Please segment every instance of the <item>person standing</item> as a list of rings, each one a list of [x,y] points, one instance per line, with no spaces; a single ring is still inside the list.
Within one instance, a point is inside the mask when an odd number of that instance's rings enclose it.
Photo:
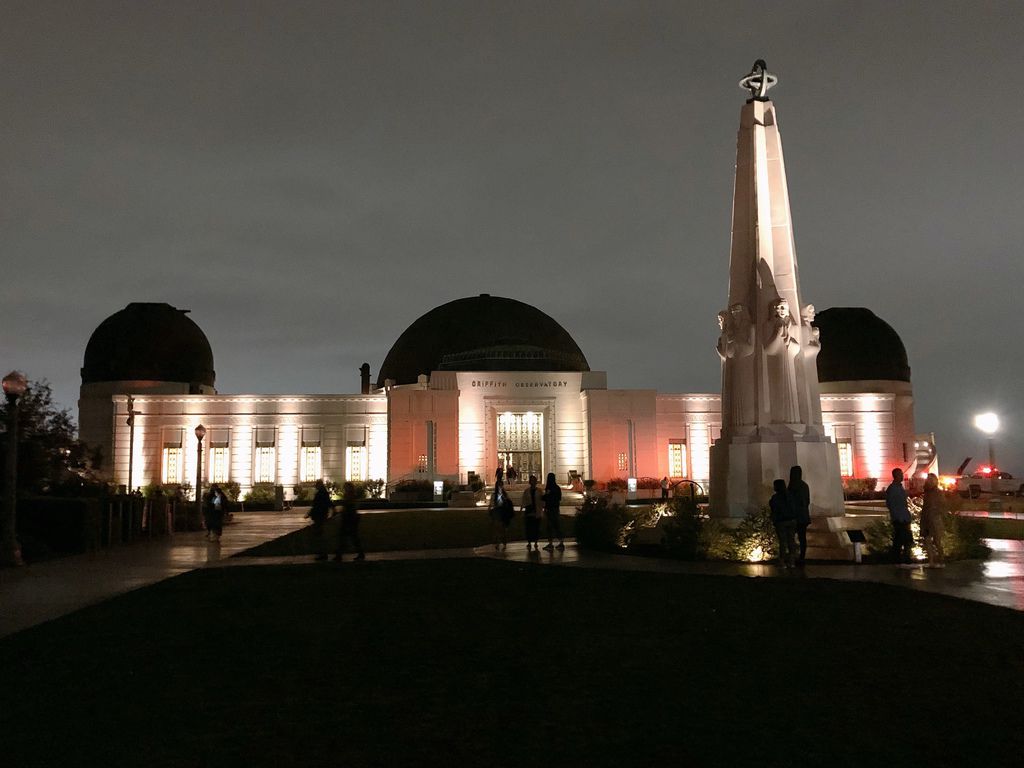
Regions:
[[[669,497],[669,482],[667,476],[662,478],[660,483],[661,491],[661,499],[666,501]]]
[[[796,522],[795,513],[787,489],[785,480],[780,478],[773,481],[774,494],[769,501],[770,512],[773,524],[775,528],[779,544],[779,559],[786,568],[792,568],[794,564],[794,554],[796,547]]]
[[[312,522],[314,545],[317,552],[316,560],[323,561],[328,557],[324,540],[324,526],[329,514],[335,512],[335,506],[323,481],[319,478],[315,483],[315,492],[311,507],[306,515]]]
[[[943,516],[945,509],[944,499],[938,485],[938,477],[931,472],[926,478],[922,500],[921,519],[921,531],[924,547],[927,553],[929,567],[940,568],[945,568],[942,540],[944,533],[944,525]]]
[[[538,502],[539,498],[537,486],[537,476],[530,474],[528,480],[529,484],[522,497],[522,508],[524,515],[525,532],[527,540],[527,550],[539,551],[540,510],[538,508]]]
[[[794,512],[796,523],[796,533],[799,544],[799,556],[796,565],[803,566],[806,558],[807,540],[807,530],[811,522],[810,513],[810,490],[808,484],[802,480],[802,468],[798,465],[791,467],[789,483],[787,489]]]
[[[217,484],[213,484],[205,497],[203,507],[205,523],[207,530],[206,539],[219,542],[222,534],[223,524],[227,503],[226,497]]]
[[[897,564],[910,564],[912,560],[912,549],[911,516],[909,511],[907,494],[903,484],[904,474],[901,468],[893,468],[892,473],[893,482],[886,488],[886,506],[888,510],[893,531],[892,538],[892,557]]]
[[[512,503],[505,491],[503,482],[499,479],[495,484],[495,488],[491,498],[488,512],[492,527],[492,536],[495,550],[507,548],[508,528],[512,518]]]
[[[365,555],[359,534],[359,518],[357,496],[355,487],[352,482],[345,482],[343,486],[341,521],[338,532],[335,560],[341,562],[344,549],[345,540],[350,539],[357,554],[354,560],[365,560]]]
[[[503,463],[499,463],[495,471],[495,487],[499,483],[503,483],[504,477],[504,467]]]
[[[564,539],[560,523],[560,502],[562,494],[554,473],[549,472],[546,478],[546,485],[542,496],[544,516],[545,517],[549,542],[545,547],[545,552],[554,550],[553,539],[556,534],[559,541],[557,549],[564,552]]]

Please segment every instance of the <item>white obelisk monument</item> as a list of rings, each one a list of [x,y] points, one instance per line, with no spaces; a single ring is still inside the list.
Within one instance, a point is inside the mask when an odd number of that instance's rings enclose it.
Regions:
[[[711,515],[736,519],[767,503],[774,478],[789,479],[791,466],[799,465],[811,490],[812,517],[843,515],[844,508],[837,447],[824,432],[815,359],[820,348],[817,329],[811,325],[815,308],[801,299],[785,168],[775,109],[766,92],[777,82],[760,59],[740,85],[751,93],[741,112],[737,148],[728,305],[718,316],[721,333],[717,348],[722,361],[722,433],[711,449]]]

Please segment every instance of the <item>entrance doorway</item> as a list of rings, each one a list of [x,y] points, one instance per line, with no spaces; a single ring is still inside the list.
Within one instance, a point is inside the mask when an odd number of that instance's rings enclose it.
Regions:
[[[531,473],[541,479],[543,468],[543,414],[535,412],[516,413],[504,412],[497,415],[497,443],[498,463],[505,468],[508,477],[508,468],[512,467],[517,482],[525,482]]]

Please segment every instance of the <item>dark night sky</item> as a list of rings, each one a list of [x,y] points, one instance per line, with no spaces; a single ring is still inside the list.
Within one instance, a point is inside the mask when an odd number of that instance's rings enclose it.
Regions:
[[[377,371],[390,345],[413,320],[441,302],[485,292],[531,302],[564,325],[612,387],[691,392],[719,389],[716,313],[726,302],[735,139],[743,94],[735,83],[760,56],[781,79],[773,95],[784,140],[804,300],[818,306],[869,306],[902,334],[912,365],[918,429],[936,431],[944,471],[985,448],[969,417],[980,409],[995,409],[1005,422],[996,447],[1004,469],[1024,475],[1022,199],[1021,96],[1024,3],[858,2],[587,2],[145,3],[44,3],[0,2],[0,241],[4,270],[0,365],[51,381],[59,402],[74,409],[83,350],[94,327],[131,301],[164,301],[189,310],[213,343],[220,392],[357,392],[360,362]]]

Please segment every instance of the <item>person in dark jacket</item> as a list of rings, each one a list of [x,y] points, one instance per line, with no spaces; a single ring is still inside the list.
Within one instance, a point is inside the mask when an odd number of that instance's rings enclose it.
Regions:
[[[941,568],[945,567],[943,546],[945,501],[938,484],[938,478],[935,474],[929,473],[924,484],[920,522],[921,535],[928,559],[928,567]]]
[[[893,481],[886,489],[886,505],[889,513],[893,531],[892,542],[892,558],[899,565],[908,565],[912,563],[912,557],[913,539],[911,529],[912,520],[908,504],[908,496],[903,484],[905,474],[901,468],[893,468],[892,473]]]
[[[773,486],[775,493],[770,499],[769,504],[772,521],[776,531],[779,543],[779,558],[786,568],[792,568],[794,564],[794,557],[796,546],[796,516],[787,489],[785,480],[781,479],[774,480]]]
[[[544,514],[549,542],[544,549],[549,552],[554,550],[553,539],[556,535],[559,540],[557,550],[564,551],[564,538],[560,523],[560,504],[562,493],[557,483],[555,474],[548,472],[546,479],[546,484],[542,497]]]
[[[489,517],[491,521],[494,547],[496,551],[500,549],[504,550],[507,546],[509,526],[514,514],[514,505],[505,490],[504,483],[497,479],[489,506]]]
[[[541,496],[538,492],[537,485],[538,480],[536,476],[531,474],[528,479],[529,485],[522,495],[522,510],[524,514],[524,525],[528,551],[532,549],[539,552],[540,516],[541,512],[540,508]]]
[[[811,522],[810,513],[810,490],[808,484],[802,480],[802,468],[797,465],[791,467],[789,483],[787,489],[794,512],[796,521],[796,533],[799,543],[799,554],[797,565],[803,566],[806,557],[807,543],[807,530]]]
[[[365,555],[359,534],[359,518],[357,496],[355,487],[352,482],[345,482],[343,486],[341,521],[338,532],[335,560],[340,562],[343,555],[345,540],[349,539],[357,553],[355,560],[365,560]]]
[[[218,485],[213,484],[204,498],[203,508],[205,524],[207,529],[207,539],[219,542],[222,534],[223,525],[227,504],[227,498]]]
[[[306,515],[312,522],[314,540],[317,551],[316,560],[327,560],[327,555],[324,540],[324,526],[329,514],[335,511],[334,503],[322,480],[316,480],[315,485],[315,491],[312,505]]]

